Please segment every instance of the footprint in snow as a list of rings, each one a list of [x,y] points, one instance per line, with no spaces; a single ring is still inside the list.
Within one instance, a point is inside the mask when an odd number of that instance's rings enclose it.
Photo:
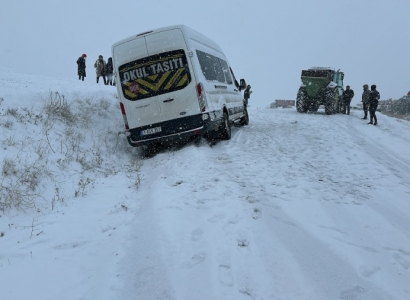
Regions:
[[[410,268],[410,261],[406,259],[401,255],[397,253],[394,255],[394,259],[400,264],[402,268],[406,269],[406,270]]]
[[[377,272],[381,269],[379,266],[361,266],[359,269],[360,274],[364,277],[366,277],[366,278],[371,276]]]
[[[192,230],[191,237],[193,241],[198,241],[202,238],[203,232],[204,231],[198,228],[193,231]]]
[[[192,256],[190,261],[188,262],[183,263],[182,266],[184,268],[188,268],[188,269],[192,268],[197,265],[205,261],[206,259],[206,254],[204,253],[198,253]]]
[[[253,219],[256,219],[254,220],[261,218],[262,214],[261,210],[257,209],[259,208],[254,208],[253,211],[253,216],[252,214]]]
[[[247,240],[238,240],[238,246],[242,248],[247,247],[248,247],[249,243]]]
[[[348,290],[342,291],[339,298],[342,299],[350,300],[359,299],[357,295],[362,294],[366,292],[366,291],[363,287],[357,286],[353,288]]]
[[[233,286],[234,279],[231,273],[230,268],[229,266],[225,265],[220,265],[219,268],[218,276],[221,283],[226,286]]]

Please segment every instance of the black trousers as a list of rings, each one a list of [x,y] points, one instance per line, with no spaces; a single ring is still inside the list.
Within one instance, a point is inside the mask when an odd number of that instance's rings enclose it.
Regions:
[[[373,122],[373,118],[374,119],[374,123],[377,123],[377,119],[376,114],[377,107],[370,107],[370,111],[369,109],[370,115],[370,122]]]
[[[350,112],[350,103],[351,99],[350,101],[348,100],[346,101],[345,99],[343,102],[343,114],[346,114],[346,112],[349,116]]]
[[[363,103],[364,118],[365,119],[367,119],[368,109],[367,108],[367,104]]]
[[[106,86],[107,82],[106,84],[106,79],[105,75],[101,75],[102,78],[103,77],[104,83]],[[97,84],[99,82],[99,78],[100,76],[97,76]]]

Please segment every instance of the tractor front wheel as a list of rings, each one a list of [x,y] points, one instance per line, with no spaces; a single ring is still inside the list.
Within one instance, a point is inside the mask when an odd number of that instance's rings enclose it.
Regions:
[[[324,102],[325,110],[325,114],[327,115],[331,115],[335,113],[336,92],[336,90],[334,89],[327,89],[325,93],[325,104]]]

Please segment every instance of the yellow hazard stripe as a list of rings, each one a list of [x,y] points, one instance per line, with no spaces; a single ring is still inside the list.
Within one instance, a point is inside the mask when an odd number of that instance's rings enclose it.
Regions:
[[[142,85],[152,90],[153,91],[158,91],[163,83],[164,82],[171,72],[167,72],[165,73],[164,73],[158,82],[154,85],[146,81],[141,79],[140,79],[135,80]]]
[[[132,93],[128,90],[124,90],[124,93],[128,96],[132,98],[135,98],[136,96],[136,94]]]
[[[128,97],[132,98],[136,98],[137,96],[138,95],[131,92],[128,90],[124,90],[124,92]],[[145,90],[140,88],[138,93],[141,94],[145,94],[143,95],[149,94],[149,92]]]
[[[157,74],[149,76],[147,78],[154,81],[158,76],[160,74]]]
[[[187,82],[188,78],[188,76],[189,75],[185,74],[182,79],[178,82],[177,87],[179,87],[183,85]]]
[[[180,68],[172,77],[168,82],[166,86],[164,88],[165,90],[170,88],[174,83],[175,81],[185,69],[184,68]]]

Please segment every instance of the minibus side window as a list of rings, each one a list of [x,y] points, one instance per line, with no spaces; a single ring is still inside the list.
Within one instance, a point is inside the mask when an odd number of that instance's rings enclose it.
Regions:
[[[224,73],[226,82],[227,84],[231,84],[233,83],[232,79],[227,62],[221,59],[219,59],[222,66],[222,69]]]
[[[198,58],[198,60],[200,64],[202,72],[205,76],[206,80],[213,81],[225,82],[225,78],[224,73],[222,67],[218,58],[212,55],[206,53],[199,50],[196,50]]]
[[[235,77],[235,76],[231,68],[229,66],[229,69],[234,80],[235,85],[238,89],[239,88],[239,84]]]
[[[207,80],[216,80],[216,75],[213,68],[212,58],[204,52],[197,50],[198,61],[199,61],[201,68],[203,74]]]
[[[221,67],[220,59],[214,56],[212,56],[213,58],[213,65],[216,75],[216,80],[222,83],[225,83],[225,78],[222,66]]]

